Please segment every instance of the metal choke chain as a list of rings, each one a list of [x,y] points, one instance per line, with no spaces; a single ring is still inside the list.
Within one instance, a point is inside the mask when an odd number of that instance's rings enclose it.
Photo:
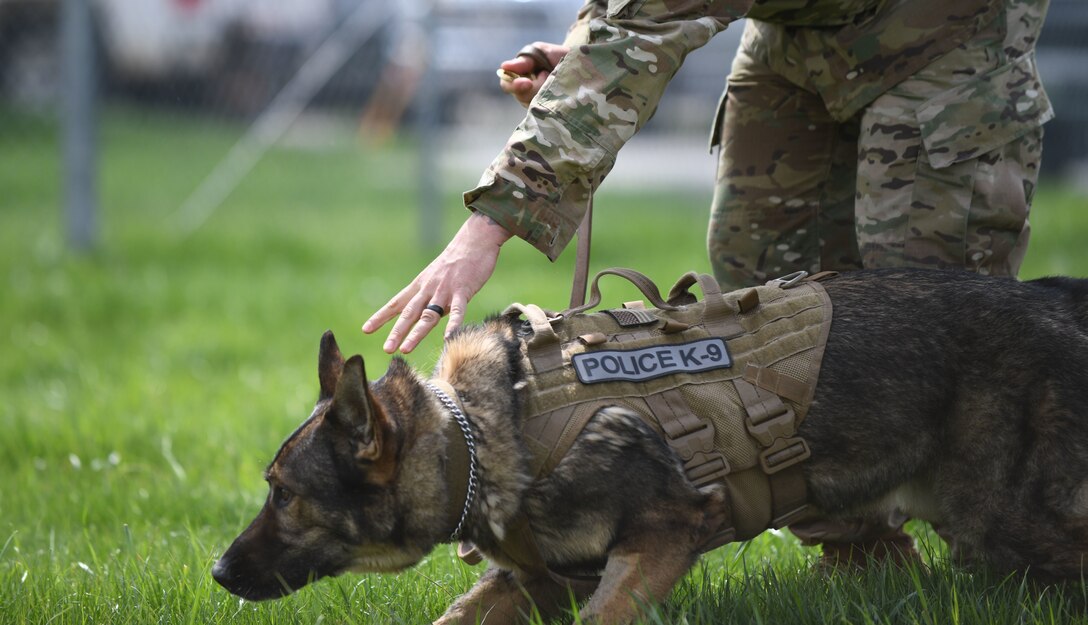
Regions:
[[[471,504],[473,503],[478,482],[477,471],[477,456],[474,437],[471,431],[471,427],[467,418],[456,402],[440,389],[429,383],[427,385],[449,412],[463,433],[469,454],[469,478],[465,500],[464,507],[457,525],[451,534],[450,541],[459,541]]]

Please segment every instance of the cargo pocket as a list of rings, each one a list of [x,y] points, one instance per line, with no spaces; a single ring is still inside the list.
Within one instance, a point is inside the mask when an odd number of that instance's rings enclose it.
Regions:
[[[960,85],[941,93],[922,104],[917,113],[922,143],[931,166],[935,169],[941,169],[992,151],[1033,131],[1053,117],[1053,109],[1037,74],[1034,55],[1028,54],[973,81]]]
[[[728,82],[719,99],[712,122],[710,135],[708,139],[708,151],[711,153],[722,144],[722,136],[728,96]]]

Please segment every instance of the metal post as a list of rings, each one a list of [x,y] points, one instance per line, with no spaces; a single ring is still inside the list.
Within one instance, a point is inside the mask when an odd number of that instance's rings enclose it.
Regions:
[[[61,53],[62,65],[63,165],[65,213],[69,243],[77,250],[88,250],[96,244],[96,215],[98,207],[97,188],[96,95],[96,65],[94,57],[93,29],[90,0],[64,0],[61,15]]]
[[[435,50],[429,50],[427,56],[427,65],[417,94],[419,107],[416,129],[419,154],[419,230],[420,242],[424,250],[437,250],[442,243],[442,213],[441,182],[439,169],[440,91],[437,87],[438,77],[435,65]],[[421,19],[427,42],[435,41],[436,20],[434,2],[423,2],[420,7],[423,11]]]

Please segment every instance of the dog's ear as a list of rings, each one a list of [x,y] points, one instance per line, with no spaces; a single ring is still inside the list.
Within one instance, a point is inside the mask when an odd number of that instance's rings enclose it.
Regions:
[[[363,360],[359,354],[348,359],[344,364],[336,386],[329,412],[331,418],[348,432],[355,447],[354,456],[359,462],[373,462],[381,456],[383,440],[390,425],[384,411],[372,399],[366,378]]]
[[[339,379],[344,365],[344,359],[339,349],[332,331],[328,330],[323,335],[320,342],[318,371],[320,386],[319,400],[325,400],[333,397]]]

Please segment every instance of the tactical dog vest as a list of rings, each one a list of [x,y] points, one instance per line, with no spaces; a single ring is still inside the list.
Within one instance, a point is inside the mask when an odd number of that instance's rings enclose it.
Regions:
[[[831,301],[815,276],[807,279],[803,272],[757,287],[723,294],[712,276],[689,273],[680,278],[664,300],[651,280],[634,271],[619,268],[603,270],[593,279],[590,303],[555,315],[533,305],[513,304],[505,313],[525,318],[526,328],[522,349],[529,375],[522,433],[534,457],[536,476],[545,475],[558,464],[591,416],[605,406],[623,406],[635,412],[660,433],[683,462],[688,477],[698,488],[724,484],[733,516],[729,527],[706,546],[707,550],[729,541],[751,538],[769,527],[782,527],[806,513],[806,492],[798,463],[809,457],[808,445],[796,432],[811,403],[831,322]],[[634,282],[654,307],[630,301],[621,308],[585,314],[600,303],[599,279],[609,273]],[[697,282],[705,297],[700,303],[688,290]]]

